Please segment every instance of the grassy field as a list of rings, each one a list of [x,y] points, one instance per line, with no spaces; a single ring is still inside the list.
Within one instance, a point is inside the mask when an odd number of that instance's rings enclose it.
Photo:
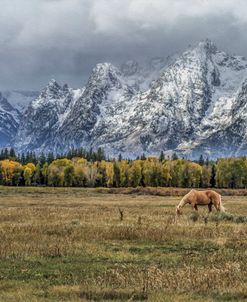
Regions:
[[[247,196],[224,196],[223,201],[227,211],[233,214],[235,219],[227,220],[228,216],[207,216],[206,208],[199,208],[200,217],[194,216],[190,207],[186,207],[183,216],[178,220],[174,219],[175,206],[182,197],[127,194],[107,194],[105,190],[53,188],[16,188],[0,187],[0,301],[158,301],[247,301],[247,224],[242,218],[247,216]],[[124,217],[121,221],[120,208]]]

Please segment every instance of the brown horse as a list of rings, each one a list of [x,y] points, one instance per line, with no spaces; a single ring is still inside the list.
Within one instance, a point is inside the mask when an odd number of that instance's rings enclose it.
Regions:
[[[198,211],[198,205],[207,205],[210,213],[212,209],[213,204],[217,211],[225,211],[221,201],[221,195],[216,192],[211,190],[199,191],[192,189],[189,193],[184,196],[176,208],[176,211],[177,215],[183,214],[182,213],[181,208],[186,204],[191,204],[193,208],[197,211]]]

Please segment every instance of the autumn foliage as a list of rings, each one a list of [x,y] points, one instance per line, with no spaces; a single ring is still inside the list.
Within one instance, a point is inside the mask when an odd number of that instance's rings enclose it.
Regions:
[[[247,188],[247,161],[246,157],[236,158],[219,159],[216,163],[212,161],[202,162],[197,162],[181,159],[173,159],[169,160],[161,158],[152,157],[133,160],[104,160],[93,161],[80,157],[74,157],[70,159],[66,158],[56,159],[50,162],[45,161],[34,164],[33,162],[22,164],[16,160],[6,159],[0,161],[0,184],[16,186],[21,185],[43,185],[61,187],[115,187],[174,187],[197,188],[215,187],[224,188]]]

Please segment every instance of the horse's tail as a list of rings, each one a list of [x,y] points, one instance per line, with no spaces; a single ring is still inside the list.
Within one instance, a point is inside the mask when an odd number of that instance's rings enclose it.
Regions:
[[[219,199],[220,197],[219,202],[219,207],[221,212],[225,212],[226,210],[222,203],[221,195],[219,195]]]

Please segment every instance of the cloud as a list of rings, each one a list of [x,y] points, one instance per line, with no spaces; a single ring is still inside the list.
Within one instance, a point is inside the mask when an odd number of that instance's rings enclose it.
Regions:
[[[174,52],[179,52],[186,48],[188,44],[192,44],[207,37],[213,39],[220,48],[242,55],[247,55],[246,45],[247,39],[245,32],[247,19],[247,4],[246,0],[136,0],[10,0],[1,0],[0,21],[0,89],[28,88],[33,89],[41,89],[52,76],[62,82],[66,82],[75,87],[83,85],[95,64],[102,61],[111,61],[116,64],[128,59],[141,59],[152,56],[166,56]]]
[[[98,30],[102,32],[116,31],[120,30],[124,30],[123,23],[127,25],[126,29],[128,30],[128,23],[135,25],[141,29],[150,28],[159,28],[163,26],[169,30],[178,23],[180,19],[189,18],[206,18],[216,14],[219,17],[230,14],[241,22],[246,22],[247,16],[245,13],[247,8],[247,2],[243,0],[229,1],[231,0],[144,0],[125,0],[127,1],[102,0],[92,1],[91,14]]]

